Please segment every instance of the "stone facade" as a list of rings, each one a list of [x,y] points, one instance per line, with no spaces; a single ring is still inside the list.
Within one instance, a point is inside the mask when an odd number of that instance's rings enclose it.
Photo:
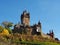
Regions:
[[[50,37],[54,38],[54,32],[53,31],[47,34],[42,33],[42,29],[41,22],[39,20],[38,24],[33,24],[35,25],[30,26],[30,14],[25,10],[24,12],[23,10],[23,14],[22,12],[20,19],[21,17],[21,24],[17,24],[14,26],[13,33],[18,33],[22,34],[22,33],[30,35],[41,35],[41,36],[50,38]]]
[[[30,15],[29,14],[26,10],[22,12],[24,13],[21,14],[21,24],[26,25],[24,26],[29,26],[30,24]]]

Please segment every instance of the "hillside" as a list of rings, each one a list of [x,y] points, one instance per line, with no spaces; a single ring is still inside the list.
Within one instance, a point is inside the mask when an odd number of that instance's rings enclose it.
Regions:
[[[7,42],[9,43],[1,42],[0,41],[0,45],[60,45],[60,44],[49,42],[39,42],[41,43],[33,42],[23,42],[17,43],[13,43]]]
[[[19,34],[15,33],[17,34],[11,34],[7,36],[0,36],[0,45],[60,45],[60,42],[50,39],[44,38],[40,36],[34,35],[35,36],[29,35],[21,34],[23,35]]]

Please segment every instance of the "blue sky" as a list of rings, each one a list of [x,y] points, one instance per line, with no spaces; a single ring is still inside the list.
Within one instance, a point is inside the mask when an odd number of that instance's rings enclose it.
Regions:
[[[50,32],[48,31],[53,29],[54,33],[55,33],[55,37],[59,38],[60,40],[60,18],[59,20],[60,16],[60,0],[0,0],[0,24],[4,21],[9,21],[15,23],[13,24],[18,24],[16,23],[20,22],[20,18],[21,14],[25,9],[29,12],[30,12],[30,24],[32,25],[36,23],[38,23],[39,19],[41,21],[42,25],[42,31],[45,33]]]

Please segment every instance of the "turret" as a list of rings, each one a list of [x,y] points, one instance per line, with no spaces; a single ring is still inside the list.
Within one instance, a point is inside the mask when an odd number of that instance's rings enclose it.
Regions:
[[[42,35],[42,31],[41,26],[40,20],[36,26],[36,30],[38,34]]]

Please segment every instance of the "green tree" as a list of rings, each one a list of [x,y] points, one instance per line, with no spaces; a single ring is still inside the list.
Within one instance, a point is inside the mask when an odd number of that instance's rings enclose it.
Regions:
[[[8,33],[12,33],[11,26],[12,28],[13,24],[14,23],[5,21],[1,23],[3,24],[3,26],[10,32]]]

